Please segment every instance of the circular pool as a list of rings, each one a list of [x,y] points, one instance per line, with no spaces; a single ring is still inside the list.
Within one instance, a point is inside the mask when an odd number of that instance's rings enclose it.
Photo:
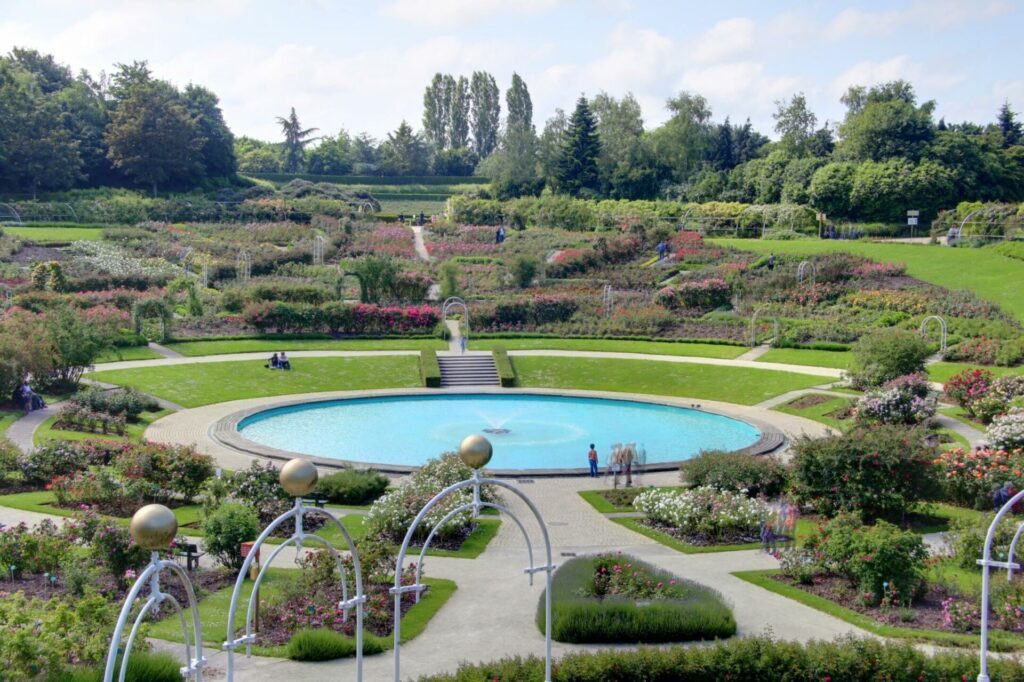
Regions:
[[[585,468],[589,444],[594,442],[604,465],[614,443],[634,442],[645,451],[648,466],[686,460],[703,450],[745,450],[764,440],[760,430],[748,423],[714,413],[656,402],[557,395],[436,394],[368,397],[295,404],[258,411],[234,421],[232,444],[257,453],[279,455],[294,453],[330,460],[366,463],[393,470],[419,466],[444,451],[454,451],[465,436],[476,433],[486,436],[494,445],[495,455],[490,466],[496,470],[535,471]]]

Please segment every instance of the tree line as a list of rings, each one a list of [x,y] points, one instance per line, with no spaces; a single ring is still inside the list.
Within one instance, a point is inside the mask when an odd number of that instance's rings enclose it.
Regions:
[[[161,188],[191,188],[199,185],[223,183],[237,173],[233,135],[224,121],[217,96],[208,89],[191,83],[182,90],[153,76],[146,63],[118,64],[113,72],[95,78],[83,69],[76,77],[67,66],[35,50],[16,48],[0,59],[0,189],[10,193],[29,193],[83,187],[139,185],[156,192]]]

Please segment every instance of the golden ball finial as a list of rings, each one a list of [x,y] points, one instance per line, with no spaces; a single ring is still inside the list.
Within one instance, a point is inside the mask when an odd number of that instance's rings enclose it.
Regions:
[[[308,495],[316,487],[318,480],[318,471],[313,463],[304,459],[292,459],[283,466],[280,472],[279,479],[282,486],[290,495],[297,497]]]
[[[130,533],[137,545],[148,550],[157,550],[166,549],[174,539],[178,528],[178,522],[172,511],[165,506],[158,504],[150,504],[139,509],[133,516],[130,523]]]
[[[465,438],[460,445],[459,452],[459,456],[464,463],[474,469],[480,469],[486,465],[490,460],[493,453],[493,449],[491,443],[484,437],[475,433]]]

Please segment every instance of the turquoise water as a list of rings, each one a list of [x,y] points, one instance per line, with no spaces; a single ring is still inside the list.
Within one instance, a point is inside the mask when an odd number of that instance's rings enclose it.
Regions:
[[[646,449],[648,463],[677,461],[690,458],[705,449],[735,450],[751,445],[760,438],[759,430],[745,422],[697,410],[622,400],[536,395],[464,395],[399,396],[332,401],[277,408],[246,417],[237,427],[242,436],[252,441],[283,450],[321,457],[381,464],[417,466],[443,452],[454,451],[465,436],[479,432],[495,446],[490,468],[503,469],[571,468],[587,466],[586,454],[590,443],[596,444],[602,464],[608,459],[612,444],[634,441]],[[495,434],[484,430],[508,430]]]

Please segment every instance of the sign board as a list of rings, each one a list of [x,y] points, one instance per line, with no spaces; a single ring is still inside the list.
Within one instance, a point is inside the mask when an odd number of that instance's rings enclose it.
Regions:
[[[921,213],[917,210],[908,210],[907,213],[907,217],[910,218],[915,218],[919,217],[919,213]]]
[[[914,226],[918,225],[918,218],[916,217],[908,217],[907,222],[908,226]]]
[[[827,218],[827,216],[825,212],[817,212],[816,217],[819,223],[820,222],[826,222]]]

